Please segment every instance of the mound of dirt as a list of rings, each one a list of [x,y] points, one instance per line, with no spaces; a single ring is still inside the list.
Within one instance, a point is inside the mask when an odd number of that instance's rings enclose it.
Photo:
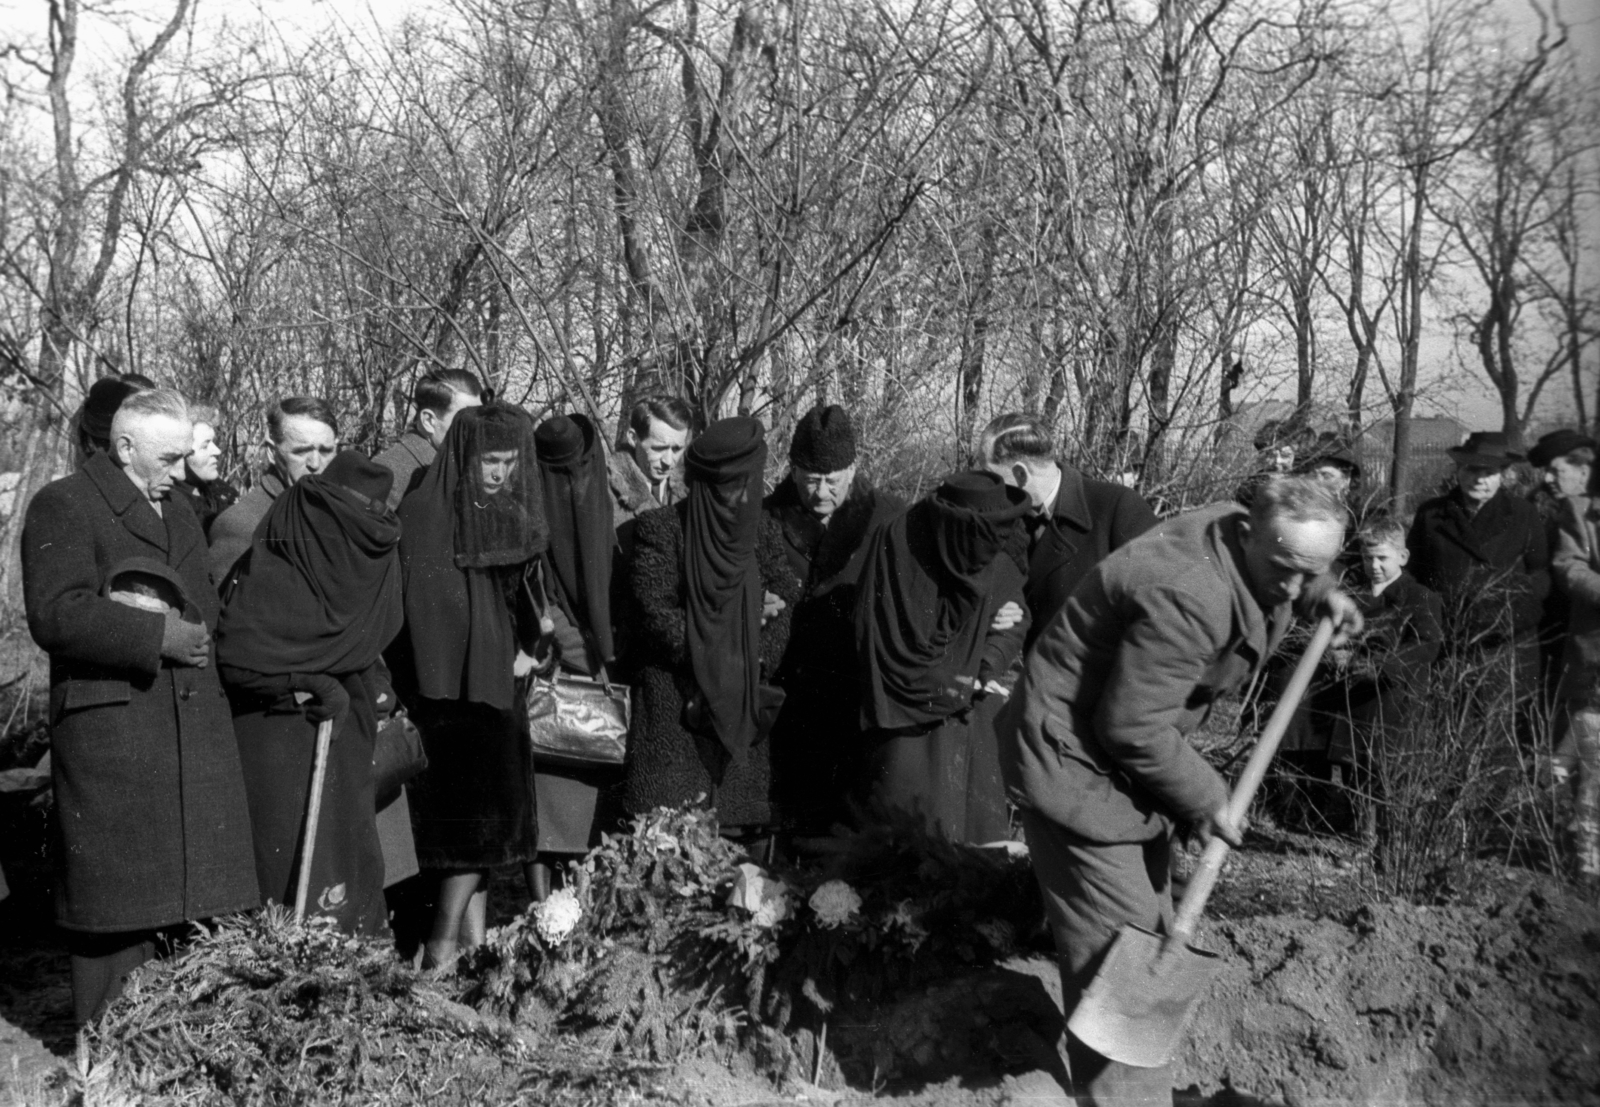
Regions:
[[[1344,921],[1275,916],[1216,923],[1207,942],[1226,957],[1226,968],[1195,1022],[1178,1080],[1296,1103],[1405,1104],[1469,1107],[1475,1105],[1600,1103],[1600,913],[1580,901],[1531,889],[1501,905],[1428,907],[1392,902],[1364,907]]]

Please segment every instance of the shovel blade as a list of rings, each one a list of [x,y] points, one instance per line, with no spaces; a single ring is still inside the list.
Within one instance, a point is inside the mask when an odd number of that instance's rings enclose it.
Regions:
[[[1099,970],[1068,1021],[1069,1030],[1078,1040],[1104,1057],[1133,1067],[1154,1068],[1168,1064],[1181,1046],[1188,1021],[1221,969],[1219,956],[1192,946],[1165,948],[1167,939],[1138,927],[1124,924]]]

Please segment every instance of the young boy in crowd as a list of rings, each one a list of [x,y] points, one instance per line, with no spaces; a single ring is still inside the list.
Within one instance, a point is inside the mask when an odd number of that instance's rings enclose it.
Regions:
[[[1327,757],[1369,799],[1362,807],[1361,834],[1370,843],[1376,834],[1377,777],[1372,760],[1402,732],[1408,707],[1440,651],[1443,639],[1441,597],[1414,579],[1404,568],[1409,560],[1405,528],[1394,518],[1379,514],[1362,526],[1358,533],[1364,584],[1350,587],[1366,621],[1361,639],[1334,651],[1335,664],[1342,672],[1336,691],[1343,709],[1334,726]]]

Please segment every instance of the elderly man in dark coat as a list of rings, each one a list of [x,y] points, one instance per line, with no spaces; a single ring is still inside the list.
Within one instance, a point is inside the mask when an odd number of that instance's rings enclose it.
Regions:
[[[1021,807],[1030,854],[1056,941],[1066,1010],[1070,1015],[1121,925],[1129,922],[1156,932],[1172,920],[1169,875],[1172,836],[1181,825],[1237,843],[1242,829],[1227,818],[1225,781],[1186,740],[1218,697],[1238,689],[1256,673],[1284,636],[1296,602],[1317,598],[1353,633],[1362,622],[1351,599],[1329,588],[1328,570],[1343,546],[1346,512],[1324,487],[1305,477],[1278,477],[1257,488],[1249,512],[1234,504],[1217,505],[1170,519],[1111,555],[1092,570],[1039,639],[1025,663],[1023,677],[999,721],[1002,768],[1012,799]],[[1170,1104],[1170,1068],[1142,1069],[1112,1062],[1070,1039],[1069,1061],[1080,1104]]]
[[[793,610],[789,643],[774,678],[787,697],[772,734],[775,785],[787,818],[801,832],[822,831],[847,814],[843,807],[845,783],[856,776],[845,762],[860,753],[861,739],[854,615],[862,568],[871,534],[906,507],[898,497],[875,489],[857,470],[857,441],[848,413],[838,405],[816,405],[798,423],[790,445],[788,477],[764,501],[763,510],[780,528],[788,561],[801,589]]]
[[[32,636],[51,660],[52,767],[60,836],[57,919],[69,933],[75,1011],[80,1023],[92,1018],[120,992],[125,975],[152,956],[158,930],[258,906],[248,809],[228,706],[214,671],[210,635],[219,611],[200,524],[186,502],[169,494],[191,447],[191,427],[183,397],[171,391],[147,391],[125,399],[113,422],[110,452],[93,454],[78,472],[44,487],[28,507],[21,550],[27,615]],[[172,589],[166,610],[133,606],[110,596],[113,571],[130,560],[150,563]]]
[[[1539,626],[1551,585],[1548,534],[1534,506],[1504,488],[1504,470],[1523,459],[1499,432],[1474,432],[1463,446],[1448,451],[1457,468],[1457,487],[1445,495],[1424,502],[1417,510],[1407,541],[1411,572],[1422,584],[1440,593],[1445,602],[1447,650],[1490,649],[1510,645],[1514,648],[1516,688],[1519,697],[1533,694],[1539,677]]]
[[[991,420],[980,439],[981,466],[1028,494],[1032,509],[1027,520],[1029,535],[1028,576],[1024,597],[1032,620],[1027,645],[1032,645],[1090,569],[1102,559],[1154,525],[1157,518],[1149,506],[1132,488],[1084,477],[1075,467],[1056,459],[1054,442],[1048,427],[1040,418],[1012,412]]]

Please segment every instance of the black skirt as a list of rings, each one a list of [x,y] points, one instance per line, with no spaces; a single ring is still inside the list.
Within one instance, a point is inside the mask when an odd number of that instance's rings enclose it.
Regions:
[[[451,870],[480,869],[535,860],[538,840],[533,763],[519,712],[500,711],[478,702],[419,700],[412,716],[421,733],[429,767],[408,784],[418,862],[423,868]]]
[[[332,916],[346,932],[373,935],[387,933],[383,855],[375,822],[372,752],[377,722],[360,678],[352,675],[343,681],[352,705],[332,735],[313,857],[306,914]],[[259,696],[234,694],[234,723],[254,838],[256,870],[262,901],[293,906],[314,767],[317,727],[299,711],[275,710]]]

